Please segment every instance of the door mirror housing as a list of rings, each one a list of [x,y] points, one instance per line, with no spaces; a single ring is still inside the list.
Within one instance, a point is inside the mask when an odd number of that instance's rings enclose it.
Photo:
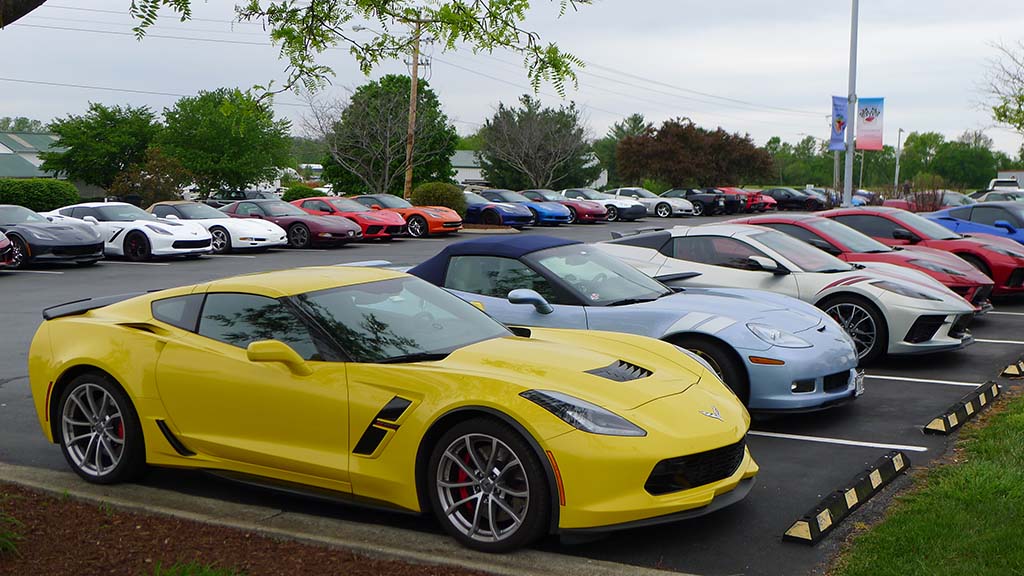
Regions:
[[[516,289],[509,292],[507,299],[512,304],[528,304],[533,305],[538,313],[543,314],[549,314],[553,312],[552,306],[540,294],[533,290],[529,289]]]
[[[88,222],[94,225],[98,225],[99,223],[97,219],[93,216],[89,215],[83,217],[83,221]]]
[[[920,240],[915,234],[904,228],[895,228],[892,232],[893,239],[906,241],[912,243],[918,242]]]
[[[994,222],[994,226],[1000,228],[1005,229],[1009,233],[1014,234],[1017,230],[1017,228],[1009,222],[1005,220],[997,220]]]
[[[755,269],[759,269],[763,271],[770,272],[775,275],[785,275],[790,273],[790,271],[783,267],[777,262],[771,258],[760,256],[750,256],[749,259],[755,267]]]
[[[288,345],[278,340],[263,340],[250,343],[246,350],[248,360],[252,362],[278,362],[283,364],[296,375],[305,376],[312,374],[311,370],[304,359]]]
[[[838,255],[843,252],[834,246],[828,242],[822,239],[816,238],[812,238],[807,240],[810,245],[822,250],[832,255]]]
[[[377,204],[373,204],[371,207],[372,210],[381,210],[382,208],[381,206]]]
[[[170,220],[179,220],[179,216],[173,214],[169,214],[164,217],[164,218]]]

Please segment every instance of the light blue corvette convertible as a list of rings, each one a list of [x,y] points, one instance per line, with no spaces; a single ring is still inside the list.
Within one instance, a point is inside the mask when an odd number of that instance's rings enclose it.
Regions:
[[[759,291],[735,289],[688,289],[676,292],[622,262],[579,242],[544,236],[521,238],[484,238],[450,245],[437,255],[408,271],[412,274],[447,289],[467,300],[480,302],[491,316],[509,325],[605,330],[639,334],[666,340],[692,352],[720,376],[753,411],[813,411],[849,402],[863,391],[863,376],[856,370],[857,356],[853,343],[833,320],[815,307],[793,298]]]

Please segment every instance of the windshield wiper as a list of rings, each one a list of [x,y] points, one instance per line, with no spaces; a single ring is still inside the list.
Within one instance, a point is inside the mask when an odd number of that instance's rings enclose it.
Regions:
[[[451,352],[421,352],[398,356],[378,361],[377,363],[383,364],[402,363],[408,363],[434,361],[443,360],[449,356]]]
[[[658,299],[658,297],[653,298],[629,298],[618,300],[604,305],[607,306],[616,306],[627,305],[650,302],[654,301]]]
[[[819,270],[816,272],[821,273],[835,273],[848,272],[855,268],[850,267],[852,268],[850,269],[838,269],[834,268]]]

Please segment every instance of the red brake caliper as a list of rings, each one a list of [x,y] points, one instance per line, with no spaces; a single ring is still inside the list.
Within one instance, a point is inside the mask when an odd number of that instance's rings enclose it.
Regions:
[[[463,483],[469,480],[469,476],[462,467],[459,467],[457,477],[459,483]],[[469,497],[469,488],[464,486],[459,488],[459,499],[463,500]],[[464,463],[468,465],[470,464],[470,457],[468,453],[464,456]],[[473,510],[473,502],[469,502],[467,504],[471,513]]]
[[[123,421],[119,421],[116,432],[118,438],[123,440],[124,438],[124,430]]]

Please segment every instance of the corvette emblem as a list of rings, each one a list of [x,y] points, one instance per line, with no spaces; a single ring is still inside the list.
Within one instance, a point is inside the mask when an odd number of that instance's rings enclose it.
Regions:
[[[714,419],[725,422],[724,421],[720,413],[718,408],[716,406],[712,406],[712,410],[710,412],[702,410],[699,411],[700,414],[710,418]]]

